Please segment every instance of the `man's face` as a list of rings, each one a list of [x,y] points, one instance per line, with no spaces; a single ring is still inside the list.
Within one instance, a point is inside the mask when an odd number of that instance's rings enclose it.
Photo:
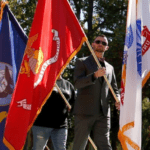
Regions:
[[[94,41],[92,44],[93,49],[95,52],[104,53],[107,49],[108,51],[109,46],[108,48],[108,41],[106,37],[102,37],[98,36]]]

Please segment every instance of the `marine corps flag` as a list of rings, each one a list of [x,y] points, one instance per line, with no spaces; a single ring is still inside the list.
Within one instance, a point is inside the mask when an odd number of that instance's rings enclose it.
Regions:
[[[78,21],[73,13],[67,0],[39,0],[37,6],[29,37],[25,52],[16,86],[12,99],[9,111],[5,129],[4,138],[4,142],[7,147],[12,150],[18,150],[23,149],[26,137],[27,132],[33,124],[42,107],[51,93],[56,80],[58,76],[70,61],[74,57],[81,47],[84,41],[86,41],[86,37],[80,26]]]

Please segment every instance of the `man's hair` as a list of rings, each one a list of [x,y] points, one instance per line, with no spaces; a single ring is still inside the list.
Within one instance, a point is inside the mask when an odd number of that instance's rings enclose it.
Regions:
[[[98,34],[100,35],[96,36],[95,40],[97,37],[103,37],[108,38],[103,34]]]
[[[94,40],[95,43],[95,39],[98,37],[103,37],[107,39],[108,42],[108,39],[107,38],[104,34],[100,34],[97,36],[96,37]]]

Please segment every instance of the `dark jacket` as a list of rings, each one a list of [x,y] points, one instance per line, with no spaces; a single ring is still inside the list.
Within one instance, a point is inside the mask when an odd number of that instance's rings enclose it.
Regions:
[[[34,123],[34,125],[39,126],[53,128],[67,128],[67,124],[68,108],[65,103],[63,99],[60,94],[55,87],[54,87],[53,91],[51,95],[44,106],[43,107],[41,112]],[[71,105],[73,105],[75,98],[75,94],[73,85],[69,82],[67,80],[61,79],[62,80],[57,80],[57,82],[56,82],[58,86],[61,90],[65,97]]]
[[[94,71],[95,73],[98,69],[98,67],[92,55],[88,56],[90,57],[86,57],[78,59],[76,62],[74,73],[74,77],[75,87],[76,88],[78,89],[77,94],[77,98],[74,107],[73,114],[78,115],[99,115],[100,113],[100,106],[102,107],[102,111],[105,116],[110,116],[110,106],[109,101],[111,98],[111,94],[108,86],[105,80],[102,83],[102,78],[104,77],[100,77],[97,79],[94,78]],[[119,91],[118,91],[115,74],[114,73],[114,69],[110,64],[105,61],[104,62],[106,69],[106,76],[114,91],[119,100],[120,98]]]

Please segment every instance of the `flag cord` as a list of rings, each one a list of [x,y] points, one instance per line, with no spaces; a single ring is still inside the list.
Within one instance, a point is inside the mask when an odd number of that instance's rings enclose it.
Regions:
[[[55,86],[60,94],[64,100],[66,104],[70,111],[71,108],[71,105],[70,105],[62,92],[56,83],[55,82]],[[93,146],[94,150],[97,150],[97,148],[94,142],[93,141],[89,135],[88,138],[88,139],[92,146]]]
[[[96,56],[96,55],[93,50],[88,40],[87,39],[86,43],[95,60],[99,68],[103,68],[102,67],[99,62],[97,57]],[[116,102],[118,103],[119,101],[115,93],[114,92],[114,91],[106,76],[105,74],[104,76],[103,76],[105,80],[108,85],[108,86],[110,89],[113,95]]]

